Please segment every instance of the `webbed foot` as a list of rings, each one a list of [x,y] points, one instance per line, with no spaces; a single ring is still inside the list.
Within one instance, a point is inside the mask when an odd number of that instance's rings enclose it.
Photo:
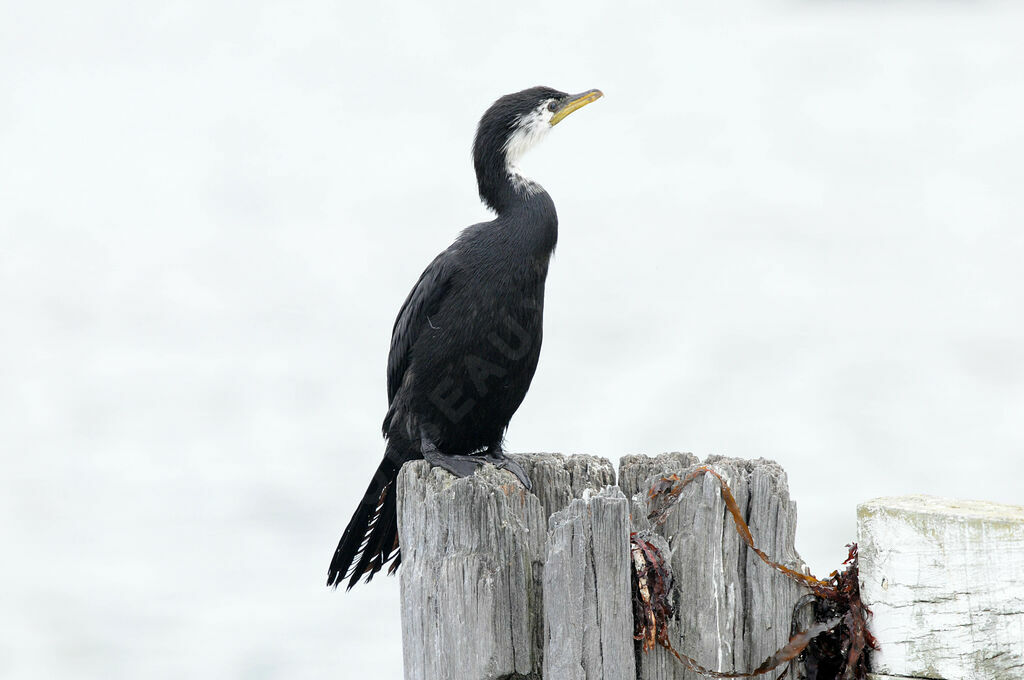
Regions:
[[[491,464],[498,468],[507,470],[517,477],[528,491],[532,491],[532,482],[522,466],[499,450],[495,449],[489,449],[483,453],[471,455],[444,455],[421,428],[421,451],[424,459],[432,465],[441,467],[457,477],[463,478],[474,474],[478,468],[484,464]]]

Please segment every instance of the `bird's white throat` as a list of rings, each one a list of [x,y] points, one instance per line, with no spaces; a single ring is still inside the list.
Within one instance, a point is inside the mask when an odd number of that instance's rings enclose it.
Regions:
[[[506,166],[506,171],[514,186],[530,194],[541,190],[540,185],[525,176],[519,166],[519,161],[526,152],[537,144],[545,137],[552,127],[550,122],[553,114],[548,105],[552,99],[544,102],[530,113],[519,117],[516,128],[509,137],[504,146]]]

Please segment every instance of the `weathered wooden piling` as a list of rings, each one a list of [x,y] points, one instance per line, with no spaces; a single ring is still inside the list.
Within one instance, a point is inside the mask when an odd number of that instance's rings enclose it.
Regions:
[[[882,646],[872,659],[879,677],[990,680],[1024,680],[1024,507],[974,501],[956,501],[925,496],[874,499],[858,506],[858,533],[862,600],[875,613],[869,624]]]
[[[677,617],[669,622],[673,645],[707,669],[747,671],[752,670],[788,641],[794,607],[806,591],[765,565],[744,545],[722,499],[720,485],[714,477],[704,476],[687,486],[657,532],[666,538],[671,548],[670,568],[674,579],[673,598]],[[766,459],[746,460],[712,456],[704,462],[725,477],[759,547],[785,565],[800,571],[804,567],[795,549],[796,505],[789,498],[786,474],[778,464]],[[657,457],[627,456],[621,462],[620,477],[635,493],[633,518],[637,527],[645,527],[648,508],[646,491],[659,478],[672,472],[682,477],[699,463],[692,454],[665,454]],[[683,667],[667,650],[658,647],[642,656],[639,677],[644,680],[695,680],[701,676]],[[797,678],[795,667],[786,677]]]
[[[615,488],[614,468],[607,460],[586,456],[531,454],[517,457],[533,480],[534,493],[527,493],[510,474],[487,466],[471,478],[457,479],[420,461],[404,466],[399,481],[403,639],[406,679],[504,680],[510,678],[553,678],[573,680],[628,680],[638,677],[660,680],[694,677],[661,648],[637,657],[634,653],[629,531],[647,527],[645,494],[627,500],[662,475],[690,470],[698,459],[690,454],[625,457],[620,475],[625,489]],[[677,579],[673,595],[679,615],[674,632],[685,651],[704,665],[727,670],[754,667],[788,639],[790,615],[800,592],[747,553],[729,519],[714,479],[691,485],[658,531],[672,544],[671,565]],[[799,567],[793,544],[795,508],[788,498],[784,472],[773,462],[713,458],[708,461],[729,478],[759,543]]]
[[[586,494],[550,517],[543,581],[544,599],[544,648],[543,677],[570,680],[633,680],[635,676],[631,582],[631,564],[628,550],[630,530],[629,503],[619,488],[610,486],[599,492]]]
[[[487,466],[472,476],[460,480],[422,460],[404,465],[398,480],[399,535],[402,550],[401,587],[404,667],[406,679],[455,680],[494,680],[512,678],[540,678],[543,661],[543,573],[549,516],[588,490],[598,490],[614,483],[614,469],[609,461],[589,456],[529,455],[515,456],[533,480],[535,494],[527,492],[510,473]]]

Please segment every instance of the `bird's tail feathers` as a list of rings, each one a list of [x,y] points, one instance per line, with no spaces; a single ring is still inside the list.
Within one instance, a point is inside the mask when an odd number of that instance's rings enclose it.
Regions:
[[[400,554],[397,529],[397,476],[402,464],[415,457],[409,447],[402,447],[393,439],[389,439],[384,457],[343,534],[330,565],[327,586],[335,587],[348,578],[346,590],[351,589],[364,574],[367,582],[391,560],[388,574],[395,573],[400,563]]]

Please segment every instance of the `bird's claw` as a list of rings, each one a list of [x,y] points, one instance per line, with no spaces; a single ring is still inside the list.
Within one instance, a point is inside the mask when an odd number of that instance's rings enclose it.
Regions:
[[[524,468],[518,462],[504,454],[500,454],[492,457],[492,454],[488,454],[485,458],[487,462],[491,463],[497,467],[511,472],[523,485],[527,491],[532,491],[532,483]]]

